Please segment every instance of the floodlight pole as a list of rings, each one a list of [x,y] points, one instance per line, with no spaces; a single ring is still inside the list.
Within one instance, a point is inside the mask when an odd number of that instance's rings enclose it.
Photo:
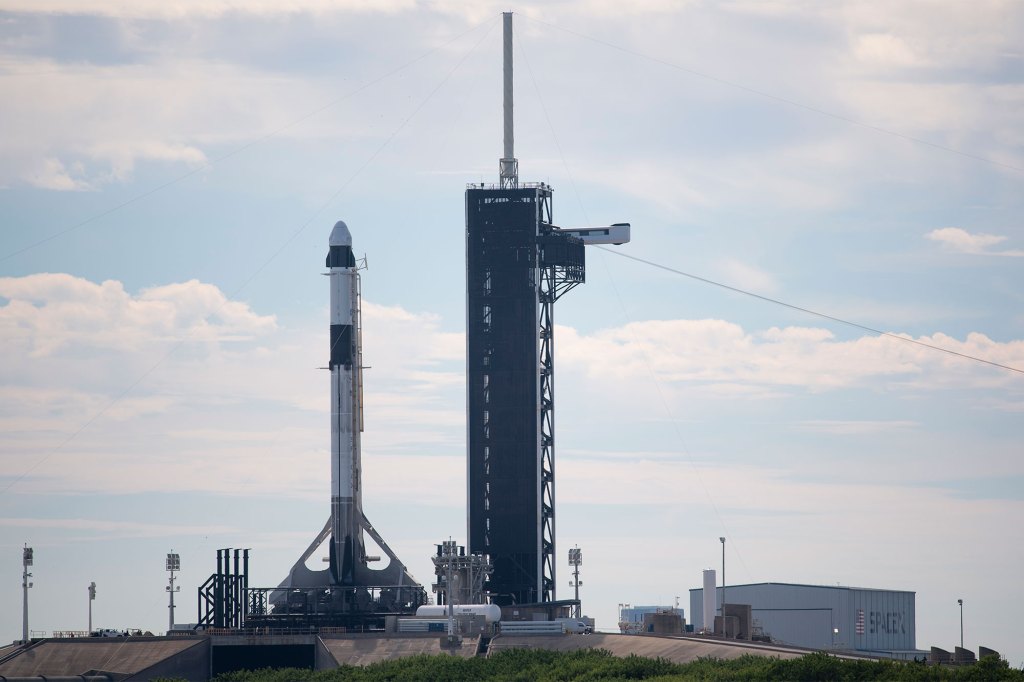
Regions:
[[[33,549],[28,547],[25,543],[23,550],[23,636],[22,641],[26,646],[29,642],[29,635],[28,596],[28,591],[32,584],[29,579],[33,575],[29,572],[28,568],[33,565]]]
[[[174,628],[174,611],[175,607],[174,600],[174,596],[176,592],[180,591],[180,586],[175,588],[175,571],[180,570],[180,556],[172,551],[167,555],[166,564],[166,570],[170,573],[169,582],[169,586],[165,588],[169,595],[169,620],[168,633]]]
[[[574,587],[575,593],[575,599],[576,603],[574,616],[581,619],[581,607],[579,595],[579,588],[582,584],[579,578],[579,568],[582,563],[582,554],[577,544],[575,548],[569,550],[569,565],[573,567],[573,572],[574,580],[570,582],[570,586]]]
[[[92,630],[92,603],[95,599],[96,591],[96,582],[91,582],[88,588],[89,599],[88,604],[88,632],[91,636]]]

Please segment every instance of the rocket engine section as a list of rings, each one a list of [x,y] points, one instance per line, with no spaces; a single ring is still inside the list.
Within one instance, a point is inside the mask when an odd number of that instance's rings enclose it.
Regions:
[[[331,498],[330,517],[317,537],[296,563],[269,601],[276,608],[284,608],[289,591],[317,588],[326,590],[339,611],[373,610],[375,595],[388,595],[386,607],[380,602],[378,610],[393,611],[396,605],[414,609],[425,601],[425,591],[408,573],[406,568],[366,518],[362,508],[360,435],[363,429],[362,391],[362,369],[359,267],[353,254],[351,233],[344,222],[338,221],[331,231],[326,263],[330,285],[330,313],[329,356],[331,411]],[[368,565],[382,557],[367,556],[363,532],[372,538],[389,560],[388,565],[379,570]],[[325,542],[329,548],[329,568],[318,570],[309,569],[305,563]]]

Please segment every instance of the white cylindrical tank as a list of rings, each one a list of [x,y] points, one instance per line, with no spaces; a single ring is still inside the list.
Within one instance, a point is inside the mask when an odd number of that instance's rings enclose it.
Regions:
[[[704,631],[709,632],[714,632],[714,620],[716,609],[716,571],[713,569],[705,569],[703,572],[703,606],[702,610]]]
[[[482,615],[487,623],[501,622],[501,608],[495,604],[459,604],[452,607],[455,616],[466,615]],[[416,616],[423,618],[448,618],[448,605],[424,605],[417,608]]]

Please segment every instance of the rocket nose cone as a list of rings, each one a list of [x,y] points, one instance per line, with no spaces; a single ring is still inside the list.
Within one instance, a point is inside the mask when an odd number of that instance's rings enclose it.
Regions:
[[[346,223],[342,221],[338,221],[332,229],[329,239],[329,246],[352,246],[352,238]]]

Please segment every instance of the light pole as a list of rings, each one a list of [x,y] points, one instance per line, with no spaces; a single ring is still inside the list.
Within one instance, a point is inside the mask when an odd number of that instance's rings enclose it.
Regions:
[[[722,604],[721,608],[723,631],[723,638],[727,636],[726,617],[725,613],[726,593],[725,566],[725,548],[726,538],[723,536],[719,538],[722,545]]]
[[[34,585],[29,580],[32,576],[28,569],[33,563],[33,549],[28,547],[26,543],[23,549],[23,644],[27,645],[29,641],[28,614],[28,590]]]
[[[92,581],[88,587],[89,600],[88,605],[88,634],[91,635],[92,631],[92,603],[95,599],[96,593],[96,583]]]
[[[180,571],[180,559],[179,554],[173,553],[168,553],[166,559],[166,571],[170,573],[169,584],[165,589],[169,594],[169,624],[168,631],[172,630],[174,626],[174,596],[176,592],[180,591],[180,586],[176,588],[174,584],[175,578],[175,571]]]
[[[583,584],[579,579],[579,568],[582,563],[582,557],[581,550],[577,547],[569,549],[569,564],[573,569],[574,580],[570,582],[570,586],[574,587],[575,591],[575,618],[581,618],[581,605],[579,599],[579,587]]]
[[[960,608],[960,645],[962,649],[964,647],[963,626],[963,598],[957,600]]]

